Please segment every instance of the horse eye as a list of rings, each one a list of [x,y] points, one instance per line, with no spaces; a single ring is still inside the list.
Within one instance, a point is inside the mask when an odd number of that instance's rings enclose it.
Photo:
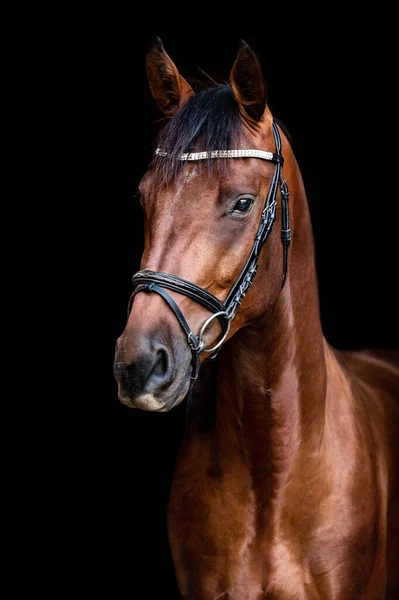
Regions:
[[[246,196],[239,198],[235,205],[234,204],[233,212],[239,212],[243,213],[248,212],[252,207],[254,200],[253,198]]]

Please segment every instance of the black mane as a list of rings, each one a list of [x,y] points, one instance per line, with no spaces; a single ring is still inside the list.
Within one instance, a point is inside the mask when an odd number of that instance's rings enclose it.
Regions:
[[[222,150],[238,148],[243,131],[243,127],[240,117],[239,108],[229,85],[218,85],[202,91],[191,97],[189,101],[170,120],[161,132],[156,145],[161,151],[169,153],[167,157],[161,156],[155,156],[152,166],[164,182],[169,182],[179,174],[187,163],[179,159],[184,152]],[[219,168],[225,161],[208,159],[208,169]]]

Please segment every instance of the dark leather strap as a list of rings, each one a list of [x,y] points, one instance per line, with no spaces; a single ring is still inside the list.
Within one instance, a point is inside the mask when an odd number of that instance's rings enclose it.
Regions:
[[[149,270],[142,270],[133,275],[133,284],[136,285],[144,283],[156,283],[163,287],[182,294],[201,304],[211,312],[218,312],[226,310],[223,304],[217,297],[200,287],[186,280],[171,274],[160,272],[156,272]]]
[[[185,318],[177,304],[167,292],[154,283],[145,283],[137,286],[131,297],[132,302],[135,295],[140,292],[145,292],[149,293],[154,292],[161,296],[169,306],[174,313],[183,330],[187,336],[188,344],[191,350],[193,359],[193,370],[191,375],[191,379],[197,379],[200,365],[200,344],[198,338],[190,328]]]
[[[281,188],[282,208],[282,224],[281,237],[283,245],[283,274],[281,288],[281,290],[284,286],[286,278],[288,266],[288,249],[290,244],[291,238],[291,234],[289,220],[289,193],[288,188],[286,182],[284,178],[282,178]]]
[[[276,163],[275,164],[279,163],[279,164],[283,165],[284,161],[284,159],[282,155],[280,154],[281,148],[281,146],[279,150],[278,148],[278,153],[273,153],[273,157],[272,162]],[[275,134],[274,129],[275,126],[273,122],[273,134],[274,132]]]

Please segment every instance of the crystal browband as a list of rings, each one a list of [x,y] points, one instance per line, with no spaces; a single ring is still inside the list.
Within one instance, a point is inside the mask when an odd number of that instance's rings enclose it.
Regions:
[[[255,149],[236,149],[234,150],[218,150],[206,152],[199,152],[185,153],[180,156],[180,160],[185,161],[193,161],[217,158],[257,158],[274,162],[282,162],[282,156],[271,152]],[[158,147],[154,153],[159,156],[170,156],[169,152],[164,152]]]

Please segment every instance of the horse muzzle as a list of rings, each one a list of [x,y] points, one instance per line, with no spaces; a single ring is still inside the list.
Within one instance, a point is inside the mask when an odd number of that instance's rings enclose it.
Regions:
[[[191,357],[189,351],[184,343],[184,338],[170,339],[166,333],[162,334],[143,335],[138,331],[128,328],[117,341],[114,364],[114,375],[118,385],[118,396],[121,402],[127,406],[143,410],[165,412],[182,401],[187,394],[190,384]]]

